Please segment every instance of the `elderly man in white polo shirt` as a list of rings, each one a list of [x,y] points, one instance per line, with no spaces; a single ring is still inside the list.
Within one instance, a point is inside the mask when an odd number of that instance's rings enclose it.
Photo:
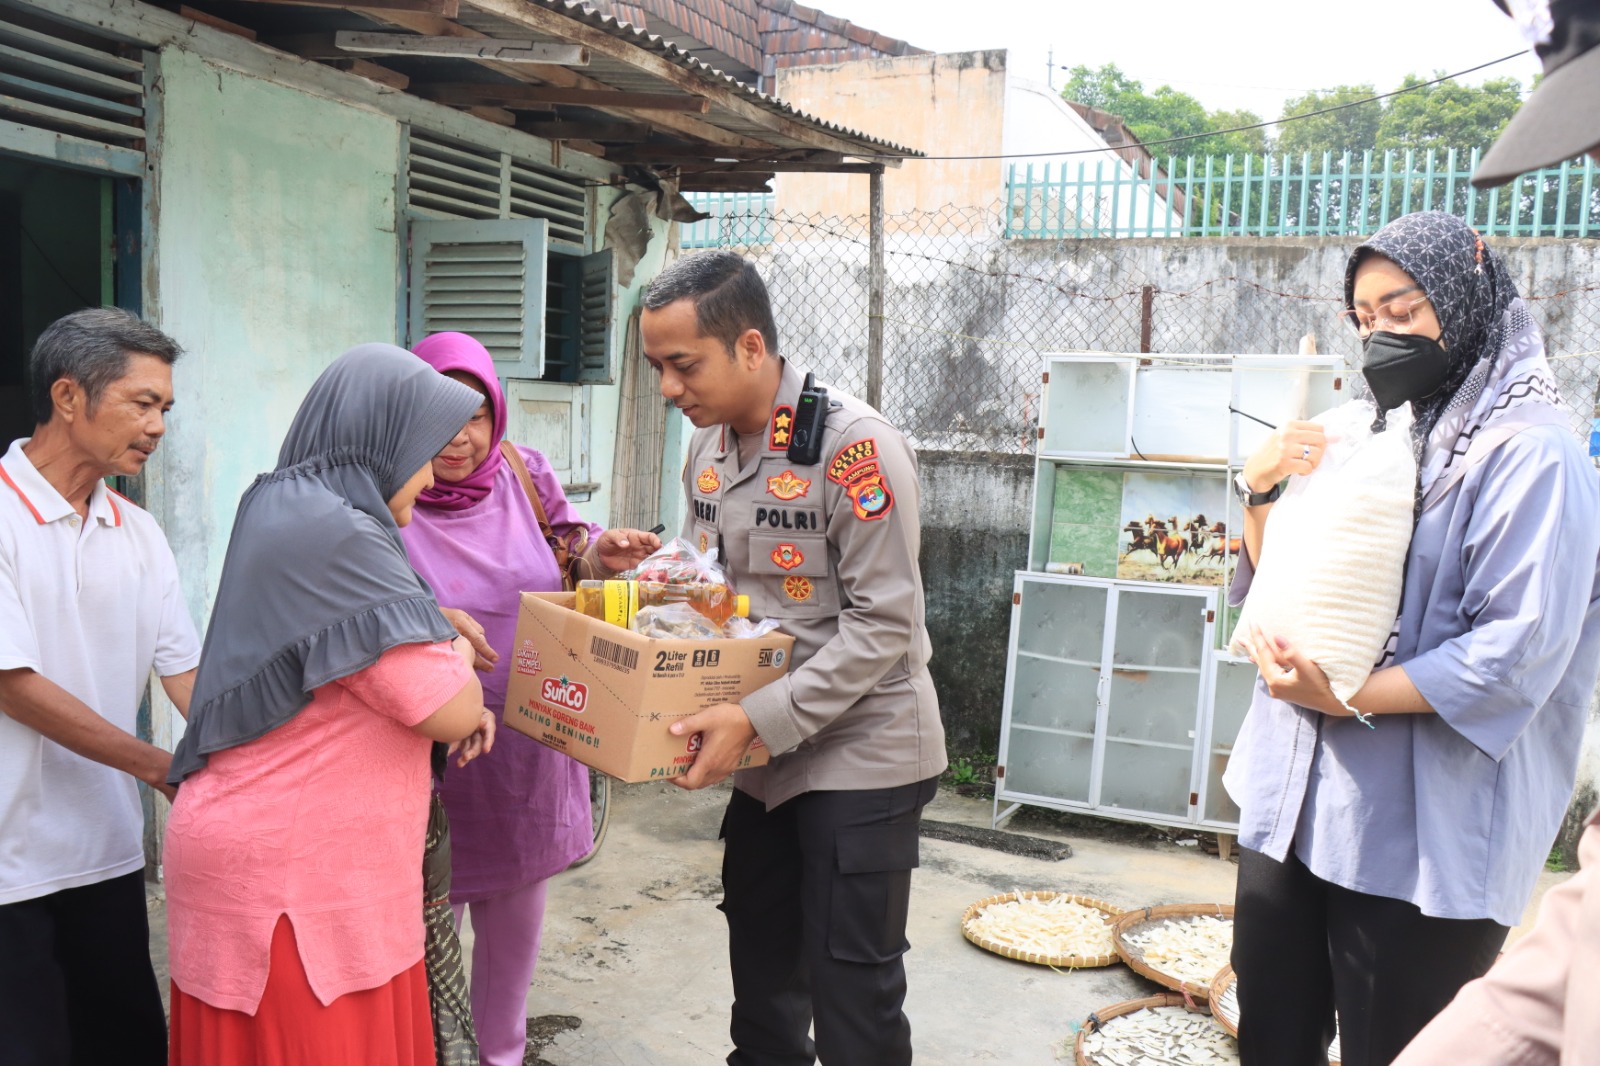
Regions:
[[[107,488],[105,476],[137,474],[159,443],[173,398],[171,366],[181,350],[170,338],[124,310],[82,309],[55,322],[40,336],[30,356],[29,395],[37,424],[33,437],[14,442],[0,461],[0,897],[0,1059],[10,1066],[165,1063],[165,1020],[150,960],[143,879],[142,810],[136,779],[165,792],[170,755],[135,736],[137,708],[152,668],[177,707],[186,713],[200,650],[169,546],[152,516]]]

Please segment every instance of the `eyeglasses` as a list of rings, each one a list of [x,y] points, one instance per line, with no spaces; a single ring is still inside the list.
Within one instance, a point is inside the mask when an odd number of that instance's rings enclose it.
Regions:
[[[1408,300],[1395,300],[1380,306],[1374,311],[1359,309],[1348,309],[1340,311],[1338,317],[1364,338],[1381,326],[1399,332],[1405,332],[1413,326],[1418,307],[1429,300],[1429,296],[1424,295]]]

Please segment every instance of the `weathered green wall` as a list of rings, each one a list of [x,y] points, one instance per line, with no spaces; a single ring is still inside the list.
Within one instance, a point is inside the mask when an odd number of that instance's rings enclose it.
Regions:
[[[193,614],[203,622],[209,612],[239,496],[258,472],[272,468],[283,435],[308,386],[332,359],[358,342],[395,341],[397,286],[395,178],[400,148],[399,123],[386,117],[244,74],[168,47],[160,58],[162,133],[155,159],[154,217],[146,238],[154,240],[154,283],[148,306],[155,320],[188,350],[175,372],[176,407],[147,494],[174,547]]]

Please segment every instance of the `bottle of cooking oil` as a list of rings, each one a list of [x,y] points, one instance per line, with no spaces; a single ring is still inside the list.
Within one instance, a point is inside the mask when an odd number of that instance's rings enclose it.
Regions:
[[[748,617],[749,605],[748,595],[734,595],[727,584],[706,582],[675,583],[612,579],[580,581],[576,592],[576,610],[589,616],[625,628],[630,628],[639,610],[645,607],[681,603],[686,603],[718,626],[724,625],[733,616]]]

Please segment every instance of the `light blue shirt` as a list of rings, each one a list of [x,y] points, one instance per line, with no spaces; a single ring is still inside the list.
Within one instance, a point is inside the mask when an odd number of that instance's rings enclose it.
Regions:
[[[1241,811],[1240,844],[1282,861],[1291,848],[1316,876],[1354,891],[1411,901],[1429,916],[1518,924],[1567,807],[1600,662],[1600,477],[1562,426],[1530,426],[1497,447],[1420,517],[1410,546],[1395,660],[1438,713],[1376,716],[1370,729],[1354,719],[1331,717],[1271,698],[1259,680],[1224,782]],[[1229,602],[1243,602],[1254,568],[1241,557]]]

